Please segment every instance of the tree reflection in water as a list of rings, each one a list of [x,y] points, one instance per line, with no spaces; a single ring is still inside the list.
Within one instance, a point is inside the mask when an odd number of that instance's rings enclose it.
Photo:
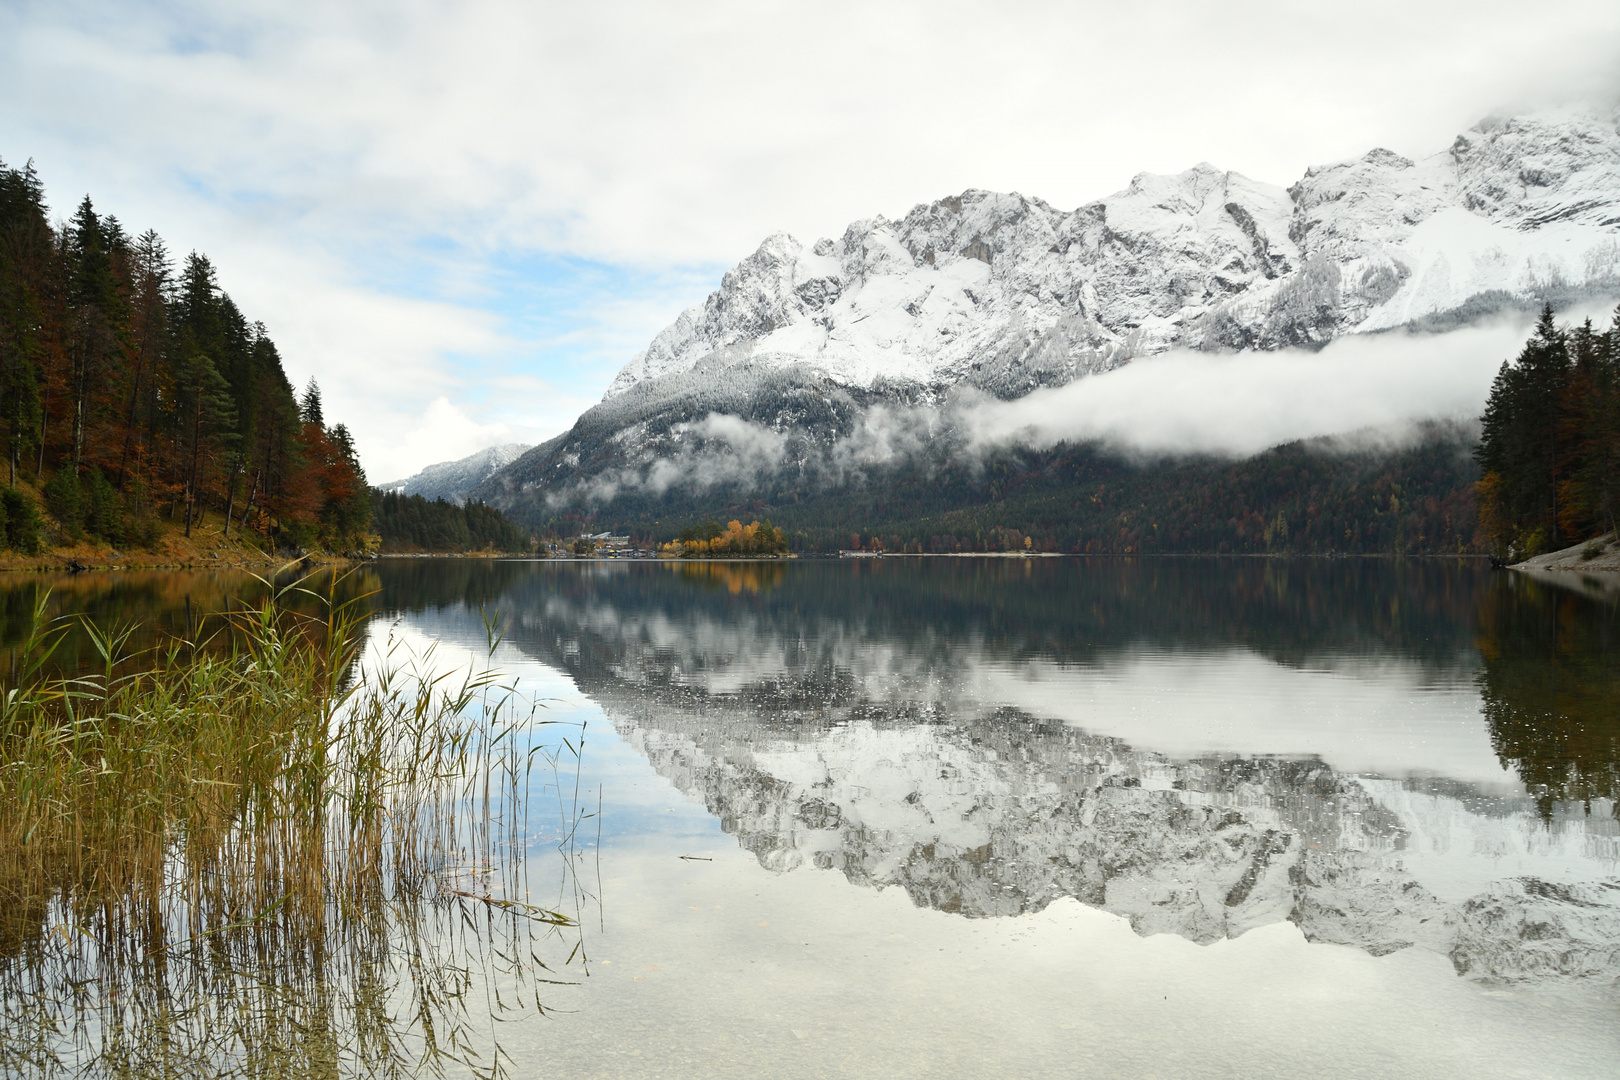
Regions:
[[[1614,800],[1620,793],[1620,607],[1611,594],[1588,594],[1516,574],[1497,574],[1482,591],[1478,611],[1478,645],[1483,665],[1477,679],[1494,749],[1504,764],[1515,769],[1547,818],[1561,801],[1580,802],[1591,812],[1593,799]]]

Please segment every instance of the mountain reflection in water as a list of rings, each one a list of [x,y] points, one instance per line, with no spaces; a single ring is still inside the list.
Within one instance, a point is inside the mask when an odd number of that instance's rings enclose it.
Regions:
[[[1021,914],[1065,896],[1123,915],[1142,934],[1170,932],[1204,943],[1289,919],[1311,940],[1351,944],[1378,955],[1416,945],[1449,955],[1460,973],[1490,981],[1620,975],[1620,834],[1615,817],[1616,609],[1503,574],[1433,563],[1304,563],[1155,561],[568,567],[515,576],[499,591],[515,622],[510,640],[547,664],[567,670],[657,771],[705,806],[769,871],[821,866],[862,885],[903,887],[917,904],[974,917]],[[1054,716],[1007,700],[1008,685],[1041,681],[1046,698],[1088,698],[1120,670],[1143,664],[1167,685],[1136,723],[1147,734],[1155,716],[1206,709],[1205,693],[1174,689],[1178,669],[1239,670],[1257,654],[1285,672],[1335,674],[1345,694],[1393,666],[1404,673],[1398,693],[1477,684],[1494,752],[1525,781],[1449,778],[1427,758],[1412,769],[1346,770],[1319,756],[1281,753],[1170,754],[1132,739],[1091,731],[1072,708]]]
[[[657,771],[703,805],[769,871],[821,866],[861,885],[902,887],[917,904],[970,917],[1014,916],[1067,896],[1127,917],[1140,934],[1170,932],[1204,943],[1288,919],[1311,940],[1351,944],[1377,954],[1414,946],[1440,951],[1471,979],[1518,980],[1620,976],[1620,605],[1472,563],[1366,560],[892,560],[854,562],[617,564],[421,560],[375,564],[354,581],[381,618],[482,638],[481,612],[503,612],[512,646],[570,676]],[[60,610],[111,611],[179,631],[242,590],[225,575],[81,576],[56,595]],[[4,612],[28,609],[34,578],[0,596]]]

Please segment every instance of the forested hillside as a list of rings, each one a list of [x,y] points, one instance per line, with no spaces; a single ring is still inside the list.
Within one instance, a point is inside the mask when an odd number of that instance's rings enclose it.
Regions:
[[[295,546],[343,551],[361,547],[369,530],[371,502],[351,437],[343,423],[328,425],[313,381],[299,399],[285,374],[278,351],[262,323],[251,321],[222,289],[209,258],[195,251],[177,262],[154,230],[131,236],[115,216],[100,214],[86,195],[65,222],[53,227],[42,183],[31,162],[21,170],[0,164],[0,434],[9,507],[24,513],[39,499],[54,521],[43,540],[69,542],[87,534],[119,546],[151,543],[169,522],[189,536],[200,515],[209,511],[227,535],[239,531],[267,546]],[[41,538],[8,532],[11,547],[32,547]]]
[[[1620,308],[1607,332],[1596,331],[1589,320],[1580,326],[1559,328],[1549,306],[1543,313],[1535,333],[1515,360],[1504,364],[1493,385],[1482,424],[1482,436],[1476,456],[1484,474],[1480,484],[1481,523],[1499,555],[1509,558],[1525,558],[1615,531],[1620,511]]]
[[[372,494],[372,523],[380,537],[382,551],[395,553],[492,551],[506,553],[529,551],[531,545],[527,533],[494,508],[477,501],[458,504],[442,499],[428,500],[420,495],[405,495],[373,489]]]
[[[663,541],[707,519],[767,517],[784,529],[795,551],[826,551],[848,548],[935,552],[1023,550],[1123,554],[1178,553],[1451,554],[1477,552],[1472,429],[1435,424],[1400,446],[1349,447],[1330,439],[1288,444],[1242,460],[1193,457],[1133,462],[1099,445],[1062,445],[1045,452],[1007,452],[984,459],[910,465],[871,476],[860,486],[832,490],[777,482],[768,493],[755,490],[716,491],[697,497],[673,491],[661,498],[621,494],[609,508],[532,522],[566,534],[584,527],[609,528],[646,540]]]

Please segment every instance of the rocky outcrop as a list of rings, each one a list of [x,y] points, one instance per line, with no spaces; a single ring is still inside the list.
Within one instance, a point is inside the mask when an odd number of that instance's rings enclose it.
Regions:
[[[1138,175],[1124,191],[1066,213],[1036,198],[977,190],[918,206],[896,222],[880,217],[852,223],[841,237],[808,244],[778,233],[730,272],[704,304],[687,312],[619,373],[606,397],[725,355],[733,363],[805,364],[842,385],[870,388],[881,380],[939,387],[967,382],[1008,397],[1169,347],[1264,348],[1321,343],[1341,333],[1392,327],[1464,305],[1477,296],[1529,294],[1541,287],[1620,286],[1620,140],[1615,117],[1575,112],[1486,121],[1459,137],[1450,149],[1417,162],[1378,148],[1357,159],[1312,169],[1286,191],[1206,163],[1173,176]]]

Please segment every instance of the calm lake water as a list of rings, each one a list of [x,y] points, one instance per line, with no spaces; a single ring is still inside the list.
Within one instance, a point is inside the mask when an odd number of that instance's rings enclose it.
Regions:
[[[549,959],[544,1008],[492,1025],[517,1074],[571,1077],[1249,1076],[1592,1077],[1620,1071],[1620,604],[1570,575],[1545,584],[1467,561],[886,559],[881,561],[687,564],[404,560],[367,567],[351,584],[373,595],[373,662],[390,641],[452,667],[486,655],[489,618],[507,628],[493,659],[583,743],[572,799],[602,808],[573,857],[580,939]],[[84,575],[52,582],[55,608],[144,620],[156,634],[196,633],[206,614],[251,590],[230,574]],[[0,581],[6,640],[15,640],[43,578]],[[89,662],[80,644],[63,661]]]

